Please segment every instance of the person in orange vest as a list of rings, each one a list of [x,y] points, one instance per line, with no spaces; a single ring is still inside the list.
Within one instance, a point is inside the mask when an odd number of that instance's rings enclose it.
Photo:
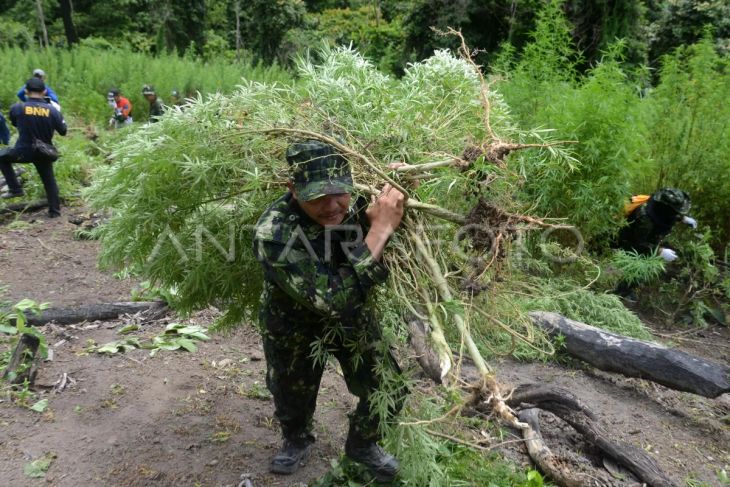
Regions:
[[[110,125],[113,125],[117,127],[126,124],[131,124],[133,120],[132,115],[132,104],[128,99],[122,96],[121,91],[117,88],[113,88],[109,90],[108,97],[111,105],[113,102],[114,111],[114,115],[110,121]]]
[[[656,250],[665,261],[670,262],[678,259],[675,251],[661,245],[666,236],[670,233],[676,223],[682,222],[696,229],[697,221],[688,215],[691,205],[690,196],[684,191],[674,188],[662,188],[650,196],[644,195],[635,195],[625,209],[628,225],[621,229],[618,239],[618,247],[627,251],[635,251],[643,255],[650,255]]]
[[[697,221],[688,215],[691,205],[690,196],[684,191],[674,188],[663,188],[650,195],[634,195],[624,209],[628,224],[620,230],[615,247],[628,251],[634,251],[641,255],[651,255],[655,253],[666,262],[671,262],[677,260],[678,256],[675,250],[663,245],[664,240],[672,230],[677,223],[681,222],[696,229]],[[635,301],[634,286],[623,280],[618,283],[614,292],[630,301]]]

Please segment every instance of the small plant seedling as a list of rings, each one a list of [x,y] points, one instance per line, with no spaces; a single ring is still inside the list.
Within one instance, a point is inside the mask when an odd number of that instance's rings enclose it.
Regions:
[[[222,443],[227,442],[230,438],[232,434],[230,431],[219,431],[211,435],[211,441],[215,443]]]
[[[48,399],[42,399],[33,404],[29,409],[36,412],[42,413],[47,410],[48,404]]]
[[[41,478],[45,477],[45,474],[52,464],[56,457],[55,453],[49,452],[39,458],[25,464],[23,470],[25,475],[31,478]]]

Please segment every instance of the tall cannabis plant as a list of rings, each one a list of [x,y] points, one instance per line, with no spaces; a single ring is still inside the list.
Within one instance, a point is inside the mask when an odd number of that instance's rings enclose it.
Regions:
[[[430,342],[437,355],[438,380],[454,370],[453,348],[470,356],[480,373],[480,382],[474,386],[502,419],[520,425],[503,402],[500,386],[484,359],[485,344],[476,342],[472,329],[500,328],[515,340],[542,347],[524,319],[505,324],[490,313],[488,293],[480,293],[498,273],[517,227],[556,226],[521,214],[525,209],[512,196],[521,176],[511,166],[510,152],[529,148],[534,161],[555,164],[573,160],[559,145],[544,142],[541,131],[523,131],[511,122],[506,104],[487,84],[462,43],[462,59],[443,51],[407,69],[401,80],[384,75],[354,51],[345,48],[323,51],[320,65],[303,59],[299,64],[300,82],[295,86],[250,82],[229,96],[216,95],[198,99],[155,124],[133,132],[113,150],[111,166],[100,175],[88,194],[93,206],[110,211],[110,220],[100,231],[102,264],[132,267],[159,285],[174,289],[178,308],[184,311],[214,305],[226,311],[222,325],[243,323],[257,306],[262,278],[251,247],[253,225],[262,211],[283,192],[287,174],[284,152],[292,141],[310,137],[330,143],[350,160],[357,190],[365,196],[376,193],[386,180],[407,194],[407,212],[402,226],[392,239],[384,258],[392,272],[386,291],[375,296],[378,310],[388,327],[385,334],[395,339],[406,334],[402,323],[413,316],[429,324]],[[405,166],[389,171],[391,162],[406,162]]]

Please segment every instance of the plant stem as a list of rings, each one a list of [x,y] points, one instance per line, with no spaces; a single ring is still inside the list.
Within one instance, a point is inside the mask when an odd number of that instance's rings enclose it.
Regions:
[[[409,230],[408,236],[414,243],[423,260],[443,301],[452,301],[453,297],[443,273],[439,267],[437,262],[426,247],[423,241],[417,233]],[[470,355],[481,375],[487,375],[491,373],[491,369],[487,365],[473,340],[464,320],[462,315],[454,314],[453,317],[458,330],[463,337]]]
[[[415,200],[411,198],[405,201],[406,208],[411,208],[454,223],[463,224],[467,222],[466,217],[463,216],[441,207]],[[359,183],[355,183],[354,186],[356,189],[372,195],[377,195],[381,192],[371,186]]]

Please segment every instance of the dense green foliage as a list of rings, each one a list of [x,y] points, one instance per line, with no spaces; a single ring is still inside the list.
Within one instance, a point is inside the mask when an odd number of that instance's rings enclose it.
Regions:
[[[17,101],[16,92],[31,75],[33,69],[41,67],[47,74],[46,82],[58,95],[65,113],[72,118],[79,118],[88,123],[105,123],[111,114],[106,98],[108,90],[116,86],[133,104],[133,114],[140,121],[147,121],[148,104],[140,93],[144,84],[152,84],[165,102],[169,103],[169,94],[175,88],[183,96],[196,97],[198,92],[205,93],[215,92],[228,93],[245,80],[274,81],[289,81],[290,75],[276,66],[268,67],[246,63],[232,64],[224,60],[198,61],[171,55],[162,55],[154,58],[127,50],[90,42],[88,46],[84,45],[71,50],[56,48],[40,51],[17,48],[0,48],[0,56],[4,61],[4,67],[0,75],[0,85],[6,87],[0,94],[0,105],[5,109]]]
[[[620,210],[628,194],[650,193],[663,186],[681,187],[693,197],[693,212],[713,234],[713,242],[718,249],[723,249],[729,238],[727,212],[730,127],[726,122],[730,114],[727,103],[721,102],[729,96],[728,57],[719,55],[712,47],[710,38],[666,56],[658,85],[648,89],[642,81],[644,72],[622,67],[622,44],[614,46],[594,68],[582,75],[575,69],[577,56],[567,35],[569,28],[559,11],[548,8],[543,14],[534,35],[534,42],[527,46],[516,64],[510,63],[509,48],[499,69],[504,80],[498,86],[520,123],[551,128],[558,139],[580,141],[573,149],[579,164],[570,168],[543,166],[523,167],[526,177],[525,194],[543,214],[569,218],[588,240],[614,232],[622,222]]]
[[[356,147],[366,146],[379,165],[406,159],[413,163],[431,160],[433,151],[461,152],[469,134],[480,134],[479,104],[474,105],[477,83],[462,64],[445,52],[411,69],[400,82],[385,76],[356,54],[344,49],[324,52],[325,62],[319,66],[303,60],[299,70],[300,81],[295,87],[255,83],[245,84],[229,97],[217,96],[198,100],[142,131],[136,131],[114,150],[115,164],[96,180],[91,202],[102,208],[121,209],[103,229],[103,257],[109,264],[142,266],[152,279],[179,290],[183,308],[190,309],[210,303],[256,306],[259,280],[245,278],[259,274],[251,253],[251,226],[265,206],[282,192],[286,139],[272,139],[264,133],[251,132],[279,126],[319,130],[336,119],[342,135]],[[463,212],[468,209],[456,186],[453,193],[444,190],[443,179],[419,188],[425,199],[440,198],[440,204],[453,204]],[[236,252],[231,260],[215,246],[199,240],[203,228],[227,249],[230,240]],[[232,260],[241,268],[234,273],[226,272]],[[170,228],[178,244],[164,233]],[[444,100],[451,108],[442,112]],[[179,270],[170,275],[170,265]],[[458,178],[461,185],[469,182],[464,178]],[[364,182],[373,177],[363,173]],[[182,259],[182,251],[191,258]]]
[[[647,118],[648,166],[637,172],[632,179],[640,183],[639,190],[649,190],[653,187],[670,186],[681,187],[691,194],[695,212],[713,233],[713,244],[720,249],[730,241],[730,223],[728,203],[730,195],[730,107],[727,101],[730,97],[730,56],[721,56],[714,50],[710,37],[694,45],[684,47],[664,58],[660,82],[643,103]]]
[[[319,47],[322,41],[353,44],[362,52],[375,59],[379,66],[401,72],[408,63],[426,58],[437,49],[456,47],[453,39],[443,37],[431,30],[432,26],[443,30],[449,26],[462,30],[469,44],[483,51],[482,62],[490,61],[505,41],[519,49],[529,43],[539,13],[547,2],[536,0],[458,0],[331,0],[323,1],[279,0],[275,2],[263,0],[109,0],[105,1],[75,0],[70,18],[74,26],[63,25],[61,1],[41,0],[49,46],[62,46],[75,42],[68,28],[80,38],[101,38],[113,44],[152,54],[175,52],[211,58],[216,57],[239,58],[243,49],[256,59],[289,63],[292,54]],[[573,27],[569,34],[585,60],[580,69],[586,69],[599,60],[606,49],[618,39],[626,40],[626,60],[633,65],[647,64],[658,68],[660,58],[680,45],[694,43],[702,37],[705,26],[712,27],[715,46],[726,53],[730,46],[730,6],[721,0],[699,2],[692,0],[599,1],[565,0],[557,3]],[[23,0],[2,0],[0,4],[0,45],[28,46],[46,44],[38,10]]]

